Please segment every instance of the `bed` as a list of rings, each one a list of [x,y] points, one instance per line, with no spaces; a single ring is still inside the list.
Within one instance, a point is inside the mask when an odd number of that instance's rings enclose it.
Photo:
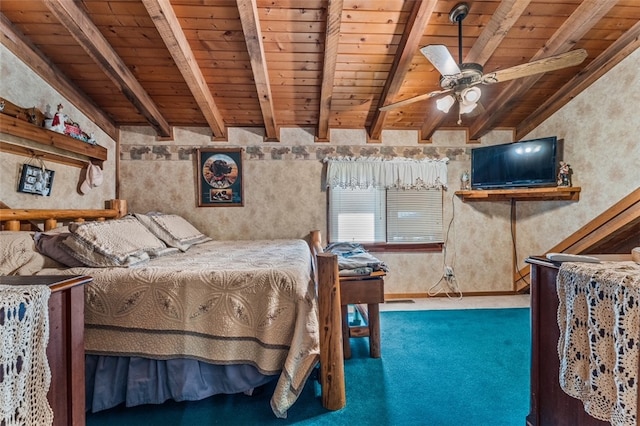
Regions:
[[[342,408],[345,398],[341,344],[339,292],[335,256],[322,254],[319,232],[313,232],[310,240],[215,241],[200,233],[179,216],[166,214],[126,215],[126,201],[112,200],[101,210],[22,210],[0,209],[0,218],[4,231],[24,233],[35,237],[40,256],[32,255],[22,268],[9,268],[10,273],[42,275],[90,275],[94,280],[85,289],[86,410],[99,411],[124,403],[128,406],[176,400],[199,400],[218,393],[250,393],[256,388],[273,380],[277,381],[270,406],[277,417],[285,417],[319,362],[323,405],[330,410]],[[42,222],[46,233],[32,232],[33,222]],[[129,250],[132,240],[141,245],[140,250]],[[59,256],[74,255],[71,262]],[[56,246],[55,252],[43,247]],[[120,253],[121,245],[129,249]]]

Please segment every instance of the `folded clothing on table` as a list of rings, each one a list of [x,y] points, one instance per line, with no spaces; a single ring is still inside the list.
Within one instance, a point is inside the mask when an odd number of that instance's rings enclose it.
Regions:
[[[388,268],[386,264],[372,255],[358,243],[338,242],[329,244],[325,249],[325,252],[329,252],[337,255],[338,260],[339,274],[342,276],[346,276],[369,275],[374,272],[379,271],[388,272]]]

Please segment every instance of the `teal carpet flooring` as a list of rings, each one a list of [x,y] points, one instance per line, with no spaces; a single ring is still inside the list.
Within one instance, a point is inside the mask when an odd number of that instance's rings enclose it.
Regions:
[[[345,363],[347,406],[339,411],[328,411],[322,408],[318,383],[309,379],[297,403],[290,409],[287,419],[276,419],[270,408],[268,400],[274,385],[268,385],[257,395],[219,395],[197,402],[177,402],[128,408],[118,407],[93,414],[87,413],[87,426],[115,425],[120,426],[137,425],[349,425],[522,426],[529,409],[530,328],[530,309],[498,309],[423,311],[394,311],[381,313],[381,336],[382,358],[374,359],[368,357],[368,343],[366,338],[351,339],[352,358]]]

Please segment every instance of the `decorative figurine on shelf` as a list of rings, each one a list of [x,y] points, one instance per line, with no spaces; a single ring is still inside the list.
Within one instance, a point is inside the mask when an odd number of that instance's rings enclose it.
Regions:
[[[460,189],[463,190],[470,190],[470,176],[468,171],[464,171],[461,176],[461,182]]]
[[[56,132],[60,133],[64,133],[65,131],[65,120],[66,118],[64,114],[62,114],[63,105],[62,104],[58,104],[57,109],[57,111],[54,116],[52,121],[50,130],[56,131]]]
[[[570,185],[570,165],[562,161],[558,164],[560,165],[558,175],[557,185],[561,187],[569,187]]]

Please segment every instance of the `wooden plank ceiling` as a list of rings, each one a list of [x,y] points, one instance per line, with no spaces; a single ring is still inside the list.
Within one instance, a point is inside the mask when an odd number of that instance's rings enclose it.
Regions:
[[[418,129],[421,142],[428,142],[435,131],[444,128],[466,128],[471,141],[495,128],[513,129],[519,139],[640,46],[640,0],[469,0],[470,11],[462,24],[462,61],[482,64],[486,73],[584,47],[589,55],[581,65],[482,87],[482,108],[460,117],[454,107],[447,115],[436,109],[434,98],[384,112],[379,107],[439,89],[439,73],[418,49],[429,44],[444,44],[457,61],[459,49],[458,25],[450,22],[449,13],[458,2],[454,0],[85,0],[1,0],[2,43],[66,96],[112,137],[120,125],[152,125],[160,137],[170,137],[172,126],[207,126],[216,140],[226,140],[228,127],[264,127],[266,141],[278,141],[280,127],[314,127],[318,141],[329,141],[331,128],[366,129],[371,143],[379,142],[383,129]]]

